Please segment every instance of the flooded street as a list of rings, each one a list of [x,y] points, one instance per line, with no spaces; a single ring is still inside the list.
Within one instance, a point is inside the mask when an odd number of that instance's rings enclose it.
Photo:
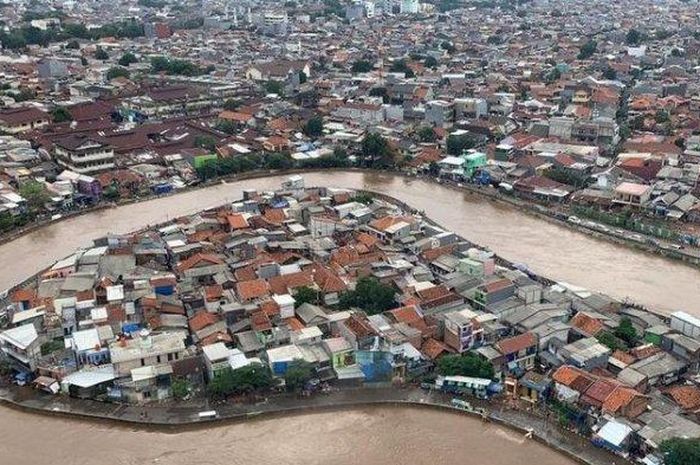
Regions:
[[[524,438],[521,434],[465,416],[423,409],[386,407],[280,417],[175,433],[137,430],[111,423],[84,422],[22,413],[2,407],[0,411],[0,462],[15,465],[35,465],[41,463],[64,465],[124,464],[135,465],[162,464],[174,465],[211,464],[243,465],[324,464],[347,465],[401,464],[420,465],[519,465],[523,463],[543,465],[575,465],[572,460],[538,443]]]
[[[510,206],[497,204],[473,194],[464,193],[420,180],[407,179],[389,174],[346,172],[326,172],[305,174],[306,185],[357,188],[364,188],[389,194],[426,213],[433,219],[470,240],[488,247],[507,259],[526,264],[534,271],[556,280],[568,282],[620,298],[630,297],[633,301],[665,311],[683,310],[700,316],[700,271],[685,265],[594,238],[525,214]],[[123,233],[240,198],[244,188],[267,190],[278,188],[285,176],[273,177],[233,182],[140,203],[122,206],[69,219],[46,227],[0,246],[0,289],[7,288],[72,252],[75,248],[90,245],[92,239],[110,232]]]

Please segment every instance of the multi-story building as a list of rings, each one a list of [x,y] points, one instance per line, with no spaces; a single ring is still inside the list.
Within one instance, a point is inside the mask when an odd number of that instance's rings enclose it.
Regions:
[[[114,155],[114,151],[112,147],[96,139],[80,134],[74,134],[58,140],[54,142],[55,148],[55,153],[58,163],[65,168],[80,174],[89,174],[111,169],[115,168]]]
[[[461,353],[480,345],[483,340],[483,330],[476,320],[477,314],[468,308],[446,314],[444,321],[444,342],[459,353]]]
[[[132,370],[148,366],[157,366],[171,363],[185,357],[186,351],[183,334],[179,333],[163,333],[151,335],[147,330],[143,330],[138,337],[131,339],[122,339],[112,343],[110,347],[111,360],[114,366],[115,373],[120,377],[129,376]]]
[[[503,372],[513,372],[519,370],[528,370],[534,367],[535,361],[537,355],[538,345],[537,337],[532,333],[528,332],[523,334],[502,340],[496,343],[495,347],[503,356],[504,367],[502,367]]]
[[[24,371],[31,372],[35,371],[37,361],[41,354],[40,342],[36,328],[33,324],[26,324],[24,325],[9,329],[0,333],[0,348],[5,355],[12,363],[17,371]]]

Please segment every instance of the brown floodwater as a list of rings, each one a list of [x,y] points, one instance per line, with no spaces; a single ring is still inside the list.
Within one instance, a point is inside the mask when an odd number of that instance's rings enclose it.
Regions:
[[[389,194],[420,210],[446,227],[477,243],[489,247],[503,257],[527,265],[534,271],[548,277],[605,293],[620,299],[625,298],[664,311],[683,310],[700,316],[700,271],[680,263],[598,239],[528,215],[511,206],[499,204],[474,194],[465,193],[429,182],[387,174],[348,172],[317,172],[305,175],[307,185],[369,189]],[[266,178],[239,181],[92,213],[52,224],[0,246],[0,290],[10,287],[72,252],[77,247],[89,246],[92,240],[107,233],[123,233],[241,198],[243,188],[276,189],[287,176],[274,176]]]
[[[133,429],[111,423],[89,422],[22,413],[6,408],[0,408],[0,463],[18,465],[52,464],[65,465],[127,464],[132,465],[164,464],[171,465],[216,464],[239,465],[327,464],[342,465],[453,465],[575,465],[573,460],[532,440],[525,439],[522,434],[463,415],[416,408],[379,407],[278,417],[173,433]]]

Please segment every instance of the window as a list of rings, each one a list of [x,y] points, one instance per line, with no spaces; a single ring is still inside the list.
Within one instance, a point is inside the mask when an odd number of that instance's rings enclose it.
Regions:
[[[142,358],[140,361],[142,367],[145,366],[145,360]]]
[[[159,354],[157,357],[157,363],[160,364],[161,362],[161,357]]]
[[[169,362],[173,360],[173,354],[169,353],[167,355],[167,359]]]

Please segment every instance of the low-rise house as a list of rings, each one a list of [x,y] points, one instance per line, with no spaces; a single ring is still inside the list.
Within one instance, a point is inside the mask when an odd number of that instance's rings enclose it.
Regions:
[[[634,377],[640,377],[646,379],[647,386],[655,386],[659,385],[664,386],[669,385],[677,381],[680,377],[687,369],[687,363],[678,359],[672,355],[665,352],[659,352],[654,355],[648,357],[631,364],[620,372],[618,379],[623,380]]]
[[[0,111],[0,130],[11,134],[15,134],[41,128],[48,125],[50,122],[49,114],[35,107],[23,107],[17,108],[7,109]]]
[[[597,339],[591,337],[578,340],[559,349],[558,354],[559,358],[567,364],[575,366],[583,369],[589,371],[595,368],[603,368],[607,366],[611,350],[597,341]]]
[[[614,189],[613,203],[638,207],[642,207],[646,206],[649,200],[652,190],[651,186],[627,182],[623,182]]]

